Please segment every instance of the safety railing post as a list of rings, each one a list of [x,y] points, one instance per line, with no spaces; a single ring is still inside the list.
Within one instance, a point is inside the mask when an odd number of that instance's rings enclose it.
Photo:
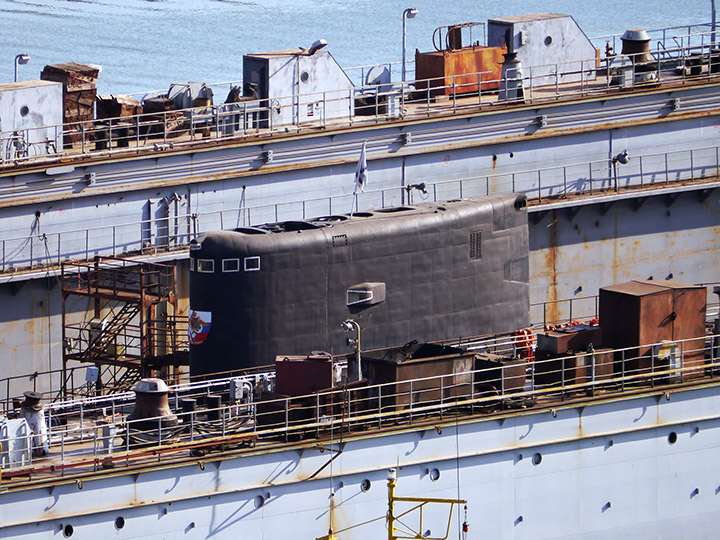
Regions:
[[[440,375],[440,408],[439,410],[440,414],[441,419],[443,415],[444,405],[444,394],[445,390],[444,385],[444,375]]]
[[[409,420],[410,424],[412,424],[413,414],[413,383],[412,379],[409,383],[409,394],[408,398],[409,408]]]
[[[378,402],[378,428],[382,428],[382,390],[383,386],[382,385],[378,385],[378,398],[377,396]]]
[[[538,200],[541,201],[542,201],[542,193],[541,176],[541,172],[539,169],[537,173],[538,181]]]
[[[289,436],[289,398],[285,398],[284,402],[285,408],[285,427],[284,431],[285,437],[285,442],[288,442]]]
[[[641,155],[639,158],[640,182],[640,186],[644,188],[644,184],[643,165],[643,159]]]
[[[315,413],[316,433],[316,437],[319,438],[320,434],[320,397],[319,393],[316,393],[315,398]],[[330,402],[333,403],[334,399],[331,398]],[[332,414],[332,407],[331,409],[331,416]]]

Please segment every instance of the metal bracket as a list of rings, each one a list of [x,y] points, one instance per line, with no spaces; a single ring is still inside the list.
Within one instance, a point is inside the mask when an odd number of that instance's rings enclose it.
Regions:
[[[648,201],[649,197],[641,197],[633,199],[633,207],[636,212]]]
[[[711,188],[709,189],[703,189],[698,191],[698,198],[700,203],[704,203],[710,196],[713,192],[715,188]]]
[[[670,194],[666,195],[666,205],[667,207],[671,207],[674,203],[680,196],[682,194],[678,193],[674,193],[676,194]]]
[[[533,212],[529,215],[534,225],[538,225],[544,218],[545,216],[549,214],[549,210],[542,210],[537,212]]]

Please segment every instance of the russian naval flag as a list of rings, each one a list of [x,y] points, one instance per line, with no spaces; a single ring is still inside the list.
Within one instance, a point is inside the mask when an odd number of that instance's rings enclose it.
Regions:
[[[364,189],[367,182],[367,172],[366,149],[366,141],[363,141],[363,143],[359,162],[358,163],[355,175],[355,189],[364,192]]]

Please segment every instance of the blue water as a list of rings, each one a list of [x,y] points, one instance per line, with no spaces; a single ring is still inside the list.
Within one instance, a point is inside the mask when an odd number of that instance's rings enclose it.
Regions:
[[[233,0],[0,0],[0,82],[13,81],[13,58],[19,53],[29,53],[32,58],[29,64],[20,67],[20,80],[38,78],[43,65],[71,61],[103,65],[98,85],[100,93],[131,93],[168,88],[170,82],[188,80],[215,82],[241,79],[243,54],[305,46],[322,37],[329,42],[328,49],[343,67],[374,64],[400,60],[402,43],[402,10],[407,7],[417,7],[419,15],[407,23],[408,58],[416,48],[425,51],[432,50],[431,37],[435,27],[467,21],[485,22],[488,18],[544,11],[573,15],[589,37],[621,33],[628,27],[651,29],[710,21],[710,0],[639,1],[617,0],[517,0],[492,1],[409,0],[403,3],[394,0],[267,0],[260,2]]]

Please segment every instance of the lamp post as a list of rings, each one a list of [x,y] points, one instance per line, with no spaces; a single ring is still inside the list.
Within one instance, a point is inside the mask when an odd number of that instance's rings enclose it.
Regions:
[[[360,325],[355,321],[351,319],[347,319],[340,325],[347,333],[355,329],[356,334],[355,338],[347,338],[348,345],[354,346],[355,350],[357,367],[357,380],[362,380],[362,375],[360,343]]]
[[[14,65],[14,81],[18,83],[18,65],[22,64],[23,65],[28,63],[30,59],[30,55],[22,53],[15,56]]]
[[[630,160],[627,150],[624,150],[612,158],[613,171],[614,175],[614,189],[617,193],[618,189],[618,184],[617,165],[618,163],[623,164],[627,164]]]
[[[418,10],[414,8],[408,8],[403,11],[403,39],[402,62],[402,82],[405,82],[406,78],[406,20],[410,18],[415,18],[418,13]]]

